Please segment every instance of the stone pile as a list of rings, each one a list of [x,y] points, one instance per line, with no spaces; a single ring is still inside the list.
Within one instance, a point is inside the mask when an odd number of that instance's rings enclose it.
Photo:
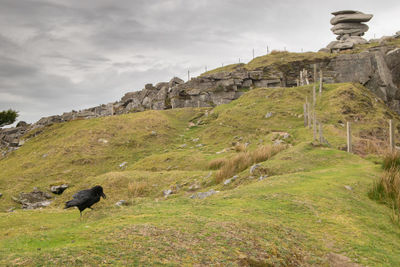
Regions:
[[[361,12],[352,10],[344,10],[331,13],[335,16],[333,17],[330,22],[333,26],[331,29],[334,34],[337,35],[337,41],[331,42],[327,48],[332,51],[338,51],[347,49],[351,49],[357,44],[363,44],[368,42],[362,36],[368,31],[369,27],[364,23],[369,21],[373,16],[372,14],[365,14]]]
[[[13,200],[18,203],[22,205],[22,209],[35,209],[49,206],[51,203],[50,199],[53,197],[49,194],[45,192],[40,191],[36,188],[33,189],[35,190],[29,193],[20,193],[18,197],[12,197]]]

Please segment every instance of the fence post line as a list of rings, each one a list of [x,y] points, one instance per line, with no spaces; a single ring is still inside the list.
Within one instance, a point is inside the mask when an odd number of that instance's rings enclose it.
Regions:
[[[347,151],[348,153],[352,153],[352,148],[351,141],[352,143],[351,136],[351,126],[350,122],[347,122]]]
[[[307,119],[308,119],[307,112],[307,105],[305,102],[303,105],[304,122],[304,127],[307,127],[308,122]]]
[[[394,135],[394,131],[393,122],[390,118],[389,123],[389,139],[390,151],[393,152],[395,147]]]

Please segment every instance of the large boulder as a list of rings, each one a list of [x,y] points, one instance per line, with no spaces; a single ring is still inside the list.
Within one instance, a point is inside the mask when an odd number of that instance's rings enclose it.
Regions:
[[[174,87],[174,86],[179,84],[183,84],[184,82],[183,80],[177,77],[173,77],[169,82],[169,86],[170,88]]]
[[[341,23],[337,24],[333,27],[331,29],[332,32],[337,35],[347,35],[345,34],[352,35],[360,36],[362,35],[366,32],[367,32],[369,28],[368,25],[361,23]]]
[[[360,12],[349,14],[343,14],[337,15],[330,20],[331,25],[335,25],[341,23],[357,23],[366,22],[370,21],[373,16],[372,14],[366,14]]]

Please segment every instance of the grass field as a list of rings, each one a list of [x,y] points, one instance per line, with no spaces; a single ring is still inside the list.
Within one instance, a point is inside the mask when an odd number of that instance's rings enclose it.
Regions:
[[[306,96],[310,96],[312,86],[289,88],[264,88],[251,90],[235,101],[212,109],[198,108],[152,111],[88,120],[78,120],[51,126],[39,135],[28,140],[24,146],[0,160],[0,230],[0,265],[5,266],[87,266],[128,265],[207,266],[212,265],[235,266],[342,266],[353,263],[370,266],[395,266],[400,264],[400,227],[392,221],[393,209],[368,198],[368,194],[374,182],[382,173],[380,155],[386,148],[388,118],[399,122],[398,116],[391,112],[363,86],[350,84],[325,85],[323,94],[316,104],[317,119],[323,123],[323,132],[328,144],[314,143],[312,131],[303,126],[303,104]],[[261,147],[273,145],[278,140],[284,148],[266,160],[251,174],[249,166],[236,171],[237,178],[227,184],[217,178],[218,166],[210,170],[210,162],[217,160],[227,162],[242,153],[252,153]],[[45,191],[52,185],[66,183],[71,186],[62,195],[55,198],[50,207],[39,210],[23,210],[10,198],[22,192],[31,192],[34,186]],[[77,191],[98,184],[102,185],[107,197],[84,214],[80,221],[78,210],[63,210],[63,203]],[[353,122],[354,155],[343,151],[346,145],[344,123],[348,120]],[[191,199],[191,195],[213,189],[218,193],[204,199]],[[128,201],[126,206],[118,207],[114,204],[121,199]],[[171,189],[174,193],[164,198],[163,190]],[[18,208],[13,212],[5,212],[12,207]],[[118,166],[124,162],[128,162],[124,168]]]

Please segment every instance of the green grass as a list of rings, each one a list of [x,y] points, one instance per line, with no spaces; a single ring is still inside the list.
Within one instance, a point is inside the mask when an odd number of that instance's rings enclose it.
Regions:
[[[317,99],[316,111],[329,145],[320,145],[312,140],[312,130],[304,128],[302,114],[306,95],[310,100],[312,86],[289,88],[263,88],[251,90],[234,102],[211,109],[178,109],[163,111],[152,111],[88,120],[80,120],[50,126],[41,134],[27,141],[23,147],[0,160],[0,229],[0,266],[85,266],[128,265],[147,266],[151,265],[184,266],[196,265],[257,266],[291,266],[302,265],[329,266],[330,262],[327,256],[331,252],[347,256],[349,261],[371,266],[395,266],[400,264],[399,245],[400,228],[392,220],[392,209],[369,198],[368,194],[375,181],[382,173],[381,166],[377,164],[380,150],[373,148],[386,146],[387,120],[392,119],[399,124],[399,117],[391,112],[364,87],[352,84],[325,85],[322,97]],[[250,174],[249,167],[236,173],[239,177],[227,185],[215,181],[216,170],[209,170],[209,163],[215,159],[228,159],[238,155],[235,145],[248,143],[246,150],[252,152],[262,146],[271,145],[281,132],[288,132],[291,137],[283,140],[287,148],[260,164],[260,169],[270,176],[259,182],[260,173]],[[68,183],[71,187],[55,199],[50,207],[40,210],[17,210],[11,213],[4,211],[19,206],[10,199],[20,192],[29,192],[35,187],[44,190],[57,183]],[[62,210],[63,204],[78,190],[96,185],[103,185],[108,198],[95,205],[93,211],[85,211],[81,222],[78,210]],[[356,156],[340,150],[345,146],[345,129],[341,124],[348,120],[352,121]],[[220,192],[203,200],[189,198],[192,194],[213,189]],[[116,207],[115,202],[122,199],[127,200],[128,206]],[[173,189],[173,194],[166,198],[162,194],[165,189]],[[140,194],[131,193],[134,187],[140,188]],[[118,165],[126,161],[128,165],[123,169]],[[267,112],[272,112],[272,117],[264,118]]]

